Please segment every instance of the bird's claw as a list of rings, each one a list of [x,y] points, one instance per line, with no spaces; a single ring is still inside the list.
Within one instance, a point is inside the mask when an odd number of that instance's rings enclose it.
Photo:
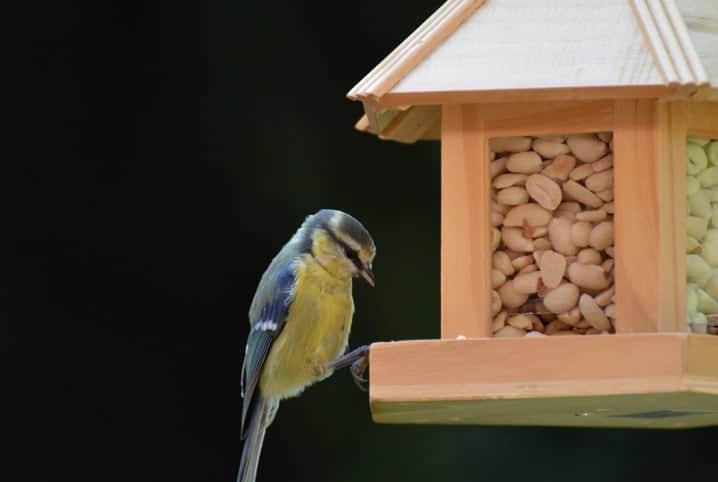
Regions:
[[[351,374],[355,384],[359,389],[363,391],[368,392],[368,378],[365,378],[364,375],[369,365],[369,358],[368,352],[362,356],[354,362],[352,364],[350,368]]]

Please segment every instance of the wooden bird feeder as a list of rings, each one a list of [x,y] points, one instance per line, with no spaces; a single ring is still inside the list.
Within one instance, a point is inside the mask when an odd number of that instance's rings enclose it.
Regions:
[[[371,353],[371,407],[375,421],[385,423],[474,424],[678,428],[718,425],[718,336],[695,333],[702,324],[704,333],[718,307],[718,151],[718,93],[718,4],[713,0],[542,0],[449,0],[349,92],[348,98],[362,102],[365,113],[356,128],[394,141],[441,140],[441,339],[374,344]]]

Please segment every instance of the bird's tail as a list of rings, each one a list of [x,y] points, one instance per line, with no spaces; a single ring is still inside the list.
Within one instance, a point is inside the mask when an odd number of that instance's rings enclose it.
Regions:
[[[237,482],[255,482],[260,455],[267,427],[271,422],[274,414],[269,413],[276,410],[272,401],[268,401],[263,398],[260,393],[255,393],[253,403],[250,409],[249,420],[246,433],[239,470],[237,478]]]

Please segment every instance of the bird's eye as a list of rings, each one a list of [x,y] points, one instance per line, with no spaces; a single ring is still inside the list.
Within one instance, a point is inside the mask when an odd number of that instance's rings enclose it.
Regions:
[[[363,264],[359,256],[358,251],[351,248],[347,245],[343,243],[343,247],[346,255],[349,260],[356,266],[356,268],[360,270],[363,269]]]

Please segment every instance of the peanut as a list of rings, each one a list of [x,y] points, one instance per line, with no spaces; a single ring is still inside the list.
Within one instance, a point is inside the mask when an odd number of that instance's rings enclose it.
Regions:
[[[574,245],[580,248],[583,248],[589,245],[589,241],[590,235],[592,231],[592,227],[590,223],[583,221],[579,221],[571,226],[571,238]]]
[[[517,185],[523,185],[527,177],[525,174],[507,173],[498,175],[492,182],[492,186],[497,189],[502,189]]]
[[[578,134],[574,135],[569,135],[566,141],[573,155],[582,162],[590,163],[595,161],[606,155],[608,148],[605,142],[602,141],[593,134]]]
[[[501,286],[506,280],[506,276],[500,271],[496,269],[492,269],[492,288],[496,289],[497,288]]]
[[[492,316],[496,316],[500,312],[502,307],[502,303],[501,298],[499,294],[496,290],[492,290],[491,295],[491,312]]]
[[[557,287],[548,291],[544,297],[543,302],[547,309],[552,312],[558,314],[566,312],[575,306],[578,300],[579,294],[579,290],[577,286],[571,283],[563,283]]]
[[[555,288],[559,286],[565,273],[566,265],[566,260],[564,256],[551,250],[543,251],[539,261],[539,266],[543,283],[545,285],[550,288]]]
[[[506,325],[505,324],[507,318],[507,314],[504,310],[497,315],[493,318],[492,325],[492,333],[495,333]]]
[[[533,324],[531,319],[527,315],[519,314],[520,315],[515,315],[508,318],[507,323],[508,325],[524,330],[529,330],[533,329]]]
[[[574,201],[569,201],[567,202],[562,202],[558,207],[559,210],[563,210],[574,213],[577,216],[582,210],[581,205],[578,203]]]
[[[611,299],[613,295],[614,297],[615,290],[614,286],[612,286],[605,290],[600,293],[594,298],[599,307],[605,307],[611,304]]]
[[[600,265],[589,265],[576,262],[569,265],[567,271],[568,279],[577,286],[589,290],[605,290],[610,284],[610,278]]]
[[[511,260],[512,265],[515,270],[519,270],[533,263],[533,255],[523,255],[525,256],[520,256]]]
[[[583,164],[576,167],[569,175],[570,179],[577,181],[585,179],[590,176],[594,174],[593,168],[592,168],[591,164]]]
[[[510,155],[506,165],[507,170],[514,173],[531,174],[541,171],[542,163],[540,156],[536,153],[531,151],[521,152]]]
[[[551,212],[545,209],[538,204],[532,203],[528,203],[517,206],[511,209],[506,215],[503,221],[504,226],[512,227],[527,226],[544,226],[548,224],[552,217]]]
[[[492,230],[492,252],[495,252],[498,248],[500,244],[501,240],[501,235],[500,231],[496,228],[494,227]]]
[[[564,143],[541,139],[537,139],[533,141],[532,148],[544,158],[551,159],[559,155],[569,153],[569,147]]]
[[[535,239],[534,242],[534,249],[537,251],[543,251],[551,248],[551,244],[549,240],[544,237],[540,237],[542,238]]]
[[[529,265],[522,268],[517,272],[520,274],[531,273],[537,271],[538,267],[534,264]]]
[[[523,204],[527,202],[529,198],[529,194],[527,192],[523,187],[516,186],[512,186],[501,190],[497,193],[497,201],[502,204],[509,206],[515,206]]]
[[[613,154],[608,154],[597,161],[591,163],[592,169],[593,167],[594,172],[600,172],[610,168],[613,166]]]
[[[568,256],[575,255],[578,251],[571,238],[571,229],[572,223],[566,219],[560,218],[555,218],[550,221],[548,226],[549,232],[549,238],[554,250],[564,255]]]
[[[493,269],[497,270],[507,277],[511,276],[515,273],[515,269],[513,265],[511,260],[506,252],[502,251],[498,251],[493,254],[492,263]]]
[[[508,156],[504,156],[497,159],[491,161],[490,166],[490,175],[493,180],[496,177],[500,174],[506,171],[506,164],[508,160]]]
[[[603,221],[597,225],[591,230],[589,243],[591,247],[597,250],[603,250],[613,244],[614,233],[612,221]]]
[[[601,330],[609,330],[611,326],[610,322],[601,309],[590,295],[583,293],[579,299],[579,308],[584,318],[595,328]]]
[[[509,137],[496,137],[489,140],[489,146],[491,151],[498,152],[519,152],[526,151],[531,148],[532,141],[531,137],[515,136]]]
[[[544,208],[550,210],[554,210],[558,207],[562,200],[562,194],[561,189],[557,183],[548,177],[541,174],[535,174],[528,177],[526,181],[526,190],[533,199]]]
[[[498,290],[502,305],[508,308],[517,308],[527,301],[528,295],[517,291],[515,287],[515,280],[511,280],[503,284]]]
[[[502,240],[507,247],[512,250],[522,252],[530,252],[534,250],[534,244],[532,240],[524,237],[522,229],[516,228],[506,227],[502,229]]]
[[[603,205],[603,201],[590,191],[573,180],[569,180],[563,184],[562,188],[564,195],[570,196],[573,199],[593,208],[599,208]]]
[[[535,272],[520,274],[515,277],[513,281],[513,287],[518,293],[525,294],[534,294],[539,290],[542,284],[541,272],[535,270]]]
[[[596,265],[601,264],[602,260],[601,255],[599,252],[592,248],[585,248],[578,252],[577,261],[584,264],[594,264]]]
[[[605,220],[607,218],[607,214],[605,211],[598,209],[600,210],[589,210],[576,213],[576,220],[578,221],[597,222]]]
[[[576,158],[570,155],[559,155],[547,166],[542,170],[542,174],[552,179],[559,181],[565,181],[568,177],[570,173],[574,168],[576,164]]]
[[[581,319],[581,312],[577,306],[568,311],[560,314],[557,316],[560,321],[568,325],[573,326],[577,325]]]
[[[507,325],[497,331],[493,336],[499,338],[504,337],[522,337],[526,335],[526,331]]]
[[[586,188],[587,188],[595,193],[606,190],[613,187],[613,169],[609,169],[604,171],[593,174],[586,178],[585,183]]]

